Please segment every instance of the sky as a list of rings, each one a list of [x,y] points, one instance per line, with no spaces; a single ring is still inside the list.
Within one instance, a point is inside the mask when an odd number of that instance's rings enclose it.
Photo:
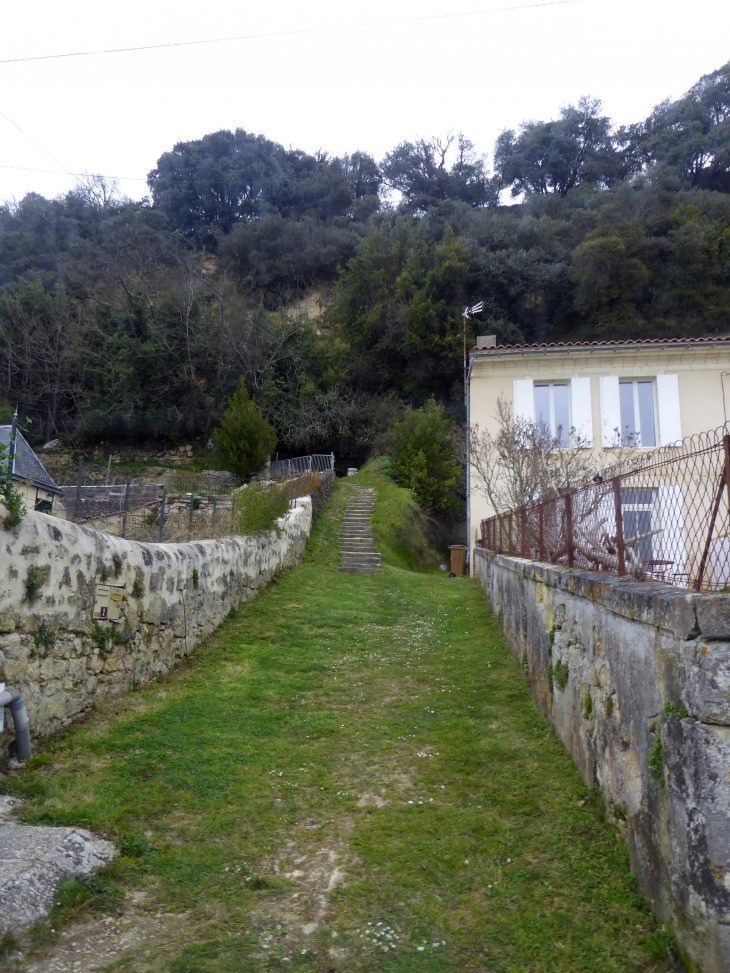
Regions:
[[[68,172],[120,177],[119,191],[135,199],[148,194],[145,178],[161,154],[177,142],[200,138],[208,132],[239,127],[309,153],[321,149],[335,155],[362,149],[379,159],[401,141],[462,131],[482,153],[490,154],[498,133],[527,119],[548,119],[584,95],[600,98],[616,125],[641,120],[663,99],[680,97],[698,78],[730,61],[730,1],[721,0],[567,0],[529,4],[524,0],[273,0],[262,3],[227,0],[127,0],[122,6],[96,0],[2,0],[0,7],[0,60],[248,35],[244,40],[133,52],[0,63],[0,201],[18,201],[29,191],[52,197],[70,190],[79,179]]]

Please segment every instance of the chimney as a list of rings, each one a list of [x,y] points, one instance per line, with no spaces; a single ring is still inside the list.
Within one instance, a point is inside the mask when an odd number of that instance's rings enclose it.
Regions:
[[[493,348],[497,346],[496,335],[491,335],[487,336],[478,336],[476,341],[477,347],[482,348]]]

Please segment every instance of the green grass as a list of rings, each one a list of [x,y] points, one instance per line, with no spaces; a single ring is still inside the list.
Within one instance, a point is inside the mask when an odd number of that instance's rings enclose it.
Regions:
[[[5,783],[27,800],[25,820],[87,827],[114,837],[124,852],[114,871],[115,887],[146,894],[145,913],[186,913],[179,937],[148,941],[112,969],[182,973],[244,973],[295,968],[310,971],[554,973],[649,973],[666,970],[666,935],[657,930],[629,871],[626,849],[604,822],[600,800],[584,786],[571,760],[536,708],[518,663],[498,633],[476,581],[386,567],[379,575],[351,575],[337,571],[337,527],[350,489],[340,482],[315,529],[302,565],[286,574],[235,615],[174,675],[116,702],[46,746],[43,757]],[[376,514],[385,533],[401,500],[384,485]],[[66,892],[73,907],[83,906],[84,889]],[[359,480],[380,484],[377,473],[365,470]]]

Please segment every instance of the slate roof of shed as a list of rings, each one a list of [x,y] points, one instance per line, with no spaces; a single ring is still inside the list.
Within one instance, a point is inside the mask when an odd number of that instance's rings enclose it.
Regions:
[[[60,495],[61,491],[25,439],[19,430],[16,435],[16,449],[13,479],[17,482],[23,482],[32,481],[35,486]],[[0,425],[0,444],[5,445],[4,459],[8,458],[11,432],[12,428],[10,425]]]

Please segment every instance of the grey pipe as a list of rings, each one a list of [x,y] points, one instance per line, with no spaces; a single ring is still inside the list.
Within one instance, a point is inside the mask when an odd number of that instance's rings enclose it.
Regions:
[[[22,695],[8,690],[0,692],[0,706],[4,707],[9,705],[13,719],[16,735],[17,759],[23,763],[31,757],[31,748],[29,726],[29,722]]]

